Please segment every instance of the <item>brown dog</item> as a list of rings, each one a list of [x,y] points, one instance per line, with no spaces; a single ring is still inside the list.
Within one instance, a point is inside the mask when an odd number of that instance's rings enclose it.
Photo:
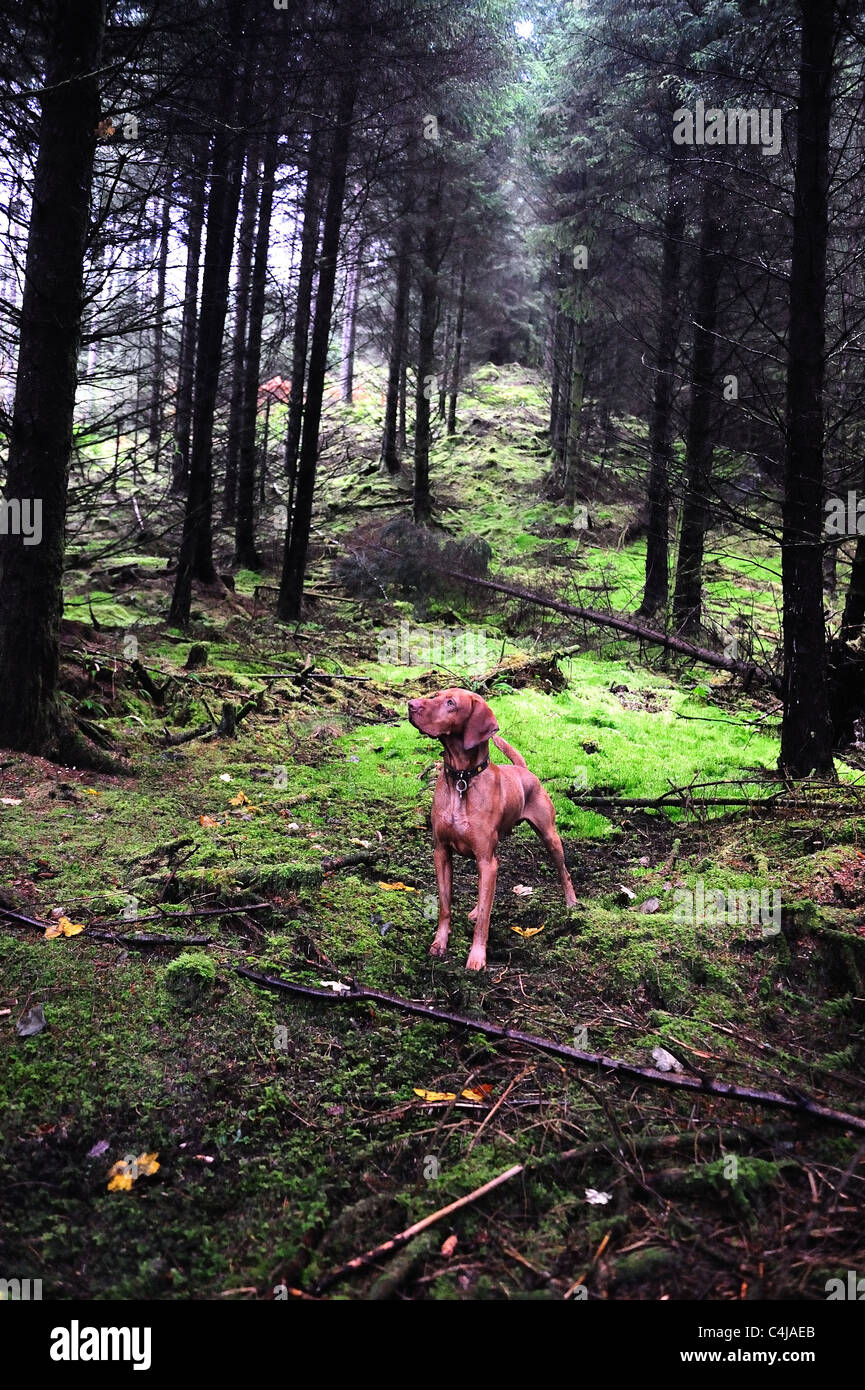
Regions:
[[[555,811],[550,797],[518,752],[496,735],[498,726],[493,710],[478,696],[463,689],[451,688],[431,697],[408,701],[408,719],[419,732],[442,741],[446,761],[435,787],[432,809],[434,856],[439,899],[438,928],[429,954],[442,958],[446,953],[450,929],[453,851],[476,859],[479,873],[478,904],[468,916],[474,923],[474,936],[466,967],[474,971],[486,968],[486,947],[498,868],[496,850],[500,839],[522,821],[527,821],[545,843],[558,873],[567,905],[574,906],[576,898],[555,825]],[[489,763],[489,739],[514,764],[509,767]]]

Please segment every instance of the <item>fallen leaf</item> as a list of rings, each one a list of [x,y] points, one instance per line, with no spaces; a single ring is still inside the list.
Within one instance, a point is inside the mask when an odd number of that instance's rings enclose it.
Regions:
[[[487,1083],[482,1083],[474,1087],[463,1090],[461,1094],[466,1099],[473,1101],[482,1102],[486,1100],[492,1092],[493,1086]]]
[[[528,896],[534,893],[534,888],[520,884],[516,884],[513,889],[514,894],[521,896]]]
[[[11,806],[17,806],[22,804],[22,798],[1,797],[0,800],[0,804]]]
[[[21,1017],[16,1024],[16,1033],[21,1037],[25,1038],[38,1035],[47,1025],[43,1005],[36,1005]]]
[[[527,928],[520,927],[521,926],[511,926],[511,930],[525,938],[530,938],[544,930],[544,926]]]
[[[657,1070],[664,1072],[682,1072],[684,1069],[681,1063],[670,1053],[665,1049],[661,1047],[655,1047],[652,1051],[652,1058],[656,1065]]]
[[[451,1101],[457,1098],[455,1093],[448,1093],[426,1090],[422,1088],[413,1088],[415,1094],[427,1101]]]
[[[649,914],[657,912],[661,905],[659,899],[655,897],[651,897],[642,903],[637,910],[642,913]]]
[[[219,824],[218,820],[208,815],[203,815],[199,817],[199,823],[202,827],[209,828],[216,828]]]
[[[235,806],[240,806],[249,804],[246,794],[241,789],[234,797],[230,798],[229,804]]]
[[[351,993],[351,987],[340,981],[320,981],[319,984],[323,987],[331,989],[334,993],[343,994]]]
[[[140,1176],[150,1176],[160,1169],[160,1165],[157,1160],[157,1152],[140,1154],[136,1159],[132,1157],[117,1161],[109,1171],[108,1175],[110,1180],[107,1186],[108,1191],[129,1191],[134,1183]]]
[[[400,881],[393,883],[387,883],[379,880],[378,885],[379,888],[386,891],[419,891],[419,890]]]
[[[588,1202],[593,1205],[606,1205],[612,1198],[612,1194],[602,1192],[592,1188],[585,1189],[585,1195]]]
[[[94,1144],[92,1148],[87,1152],[87,1157],[92,1158],[99,1157],[109,1149],[109,1141],[103,1139]]]
[[[456,1234],[452,1234],[446,1238],[441,1248],[441,1255],[446,1258],[450,1258],[453,1254],[458,1243],[458,1238]]]
[[[74,936],[80,933],[84,930],[84,925],[71,922],[66,916],[60,916],[57,921],[48,925],[44,934],[45,939],[52,939],[62,935],[68,937]]]
[[[99,790],[87,787],[82,789],[84,793],[95,797],[101,796],[101,792]]]
[[[107,1191],[123,1191],[131,1189],[133,1182],[131,1174],[126,1171],[125,1165],[121,1162],[114,1165],[109,1172],[109,1176],[110,1180],[107,1185]]]
[[[219,780],[224,781],[222,782],[230,783],[233,779],[231,774],[226,772],[227,773],[220,774]]]

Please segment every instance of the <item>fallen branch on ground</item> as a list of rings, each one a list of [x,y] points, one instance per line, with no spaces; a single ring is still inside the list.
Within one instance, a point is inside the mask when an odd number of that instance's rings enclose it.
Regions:
[[[704,664],[739,675],[748,683],[757,678],[779,693],[783,687],[779,676],[754,664],[727,657],[722,654],[686,641],[681,638],[660,632],[614,614],[581,607],[518,587],[455,570],[447,570],[448,576],[470,586],[504,594],[510,597],[597,625],[609,627],[624,634],[691,658]],[[399,554],[377,545],[376,549],[388,554]]]
[[[395,1236],[361,1255],[355,1257],[324,1276],[314,1286],[315,1293],[320,1293],[346,1275],[365,1266],[405,1245],[418,1234],[447,1216],[477,1200],[526,1170],[524,1164],[516,1164],[472,1192],[433,1213]]]
[[[348,867],[372,865],[382,858],[384,851],[380,849],[354,853],[342,856],[324,859],[321,866],[324,873],[329,874]]]
[[[120,933],[112,931],[86,927],[81,935],[85,938],[107,941],[118,945],[142,948],[165,945],[172,947],[201,946],[213,944],[213,938],[204,936],[178,937],[170,937],[145,933]],[[52,924],[46,921],[25,916],[0,906],[0,916],[41,931],[43,934]]]
[[[477,1200],[500,1185],[523,1172],[534,1171],[562,1162],[577,1161],[605,1152],[612,1155],[612,1143],[607,1141],[588,1143],[563,1152],[541,1155],[514,1166],[486,1184],[446,1207],[439,1210],[387,1241],[325,1274],[314,1284],[315,1292],[320,1293],[347,1275],[400,1248],[422,1231],[457,1210]],[[629,1138],[632,1155],[646,1156],[651,1153],[685,1147],[692,1149],[695,1145],[720,1141],[727,1144],[734,1144],[742,1137],[734,1130],[725,1130],[704,1135],[690,1131],[683,1134]]]
[[[84,936],[130,942],[134,944],[155,944],[159,943],[199,945],[209,943],[213,938],[205,937],[175,938],[141,933],[119,934],[108,929],[115,927],[130,928],[142,922],[160,920],[166,923],[208,916],[242,916],[248,913],[272,907],[270,903],[258,903],[245,906],[227,908],[205,909],[174,914],[159,911],[131,919],[125,918],[97,920],[98,925],[86,926]],[[51,923],[47,921],[27,916],[0,905],[0,916],[44,932]]]
[[[591,1066],[609,1074],[618,1074],[650,1084],[778,1108],[865,1133],[865,1117],[835,1110],[819,1104],[791,1088],[791,1095],[756,1090],[703,1075],[695,1076],[662,1072],[598,1054],[583,1051],[546,1039],[468,1016],[447,1011],[355,984],[347,994],[335,995],[329,991],[292,983],[276,977],[263,975],[237,965],[236,973],[266,987],[337,1003],[368,999],[427,1018],[470,1029],[489,1037],[521,1043],[584,1066]]]

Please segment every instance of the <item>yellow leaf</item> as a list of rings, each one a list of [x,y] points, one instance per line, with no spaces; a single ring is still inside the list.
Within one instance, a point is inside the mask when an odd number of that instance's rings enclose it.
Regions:
[[[131,1189],[133,1182],[132,1176],[128,1173],[124,1171],[113,1176],[107,1186],[107,1191],[125,1191]],[[115,1165],[125,1169],[125,1165]]]
[[[544,926],[529,928],[524,928],[517,926],[512,926],[511,930],[525,938],[530,938],[544,930]]]
[[[97,797],[101,795],[101,791],[91,788],[83,788],[84,793]]]
[[[456,1099],[456,1094],[425,1090],[421,1088],[413,1088],[415,1094],[428,1101],[450,1101]]]
[[[379,880],[378,885],[380,889],[387,891],[420,891],[411,886],[405,884],[400,881],[393,883],[387,883]]]
[[[157,1152],[140,1154],[137,1158],[129,1158],[117,1161],[110,1169],[108,1175],[110,1180],[108,1186],[108,1191],[128,1191],[139,1176],[149,1176],[158,1171],[160,1166],[157,1160]]]
[[[230,798],[229,804],[236,806],[240,806],[248,804],[248,799],[245,793],[241,789],[234,797]]]
[[[44,935],[46,939],[53,939],[62,935],[63,934],[63,930],[59,923],[55,922],[48,925]]]
[[[205,828],[213,828],[218,827],[219,823],[216,819],[208,815],[203,815],[199,817],[199,824]]]

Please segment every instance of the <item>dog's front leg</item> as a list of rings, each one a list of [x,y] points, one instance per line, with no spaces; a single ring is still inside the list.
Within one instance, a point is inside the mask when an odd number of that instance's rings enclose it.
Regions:
[[[430,955],[440,958],[446,955],[450,929],[452,885],[452,849],[450,845],[440,843],[435,846],[434,859],[439,901],[439,915],[436,935],[430,949]]]
[[[492,908],[495,895],[498,866],[498,861],[493,854],[486,857],[478,859],[479,889],[472,946],[466,964],[466,969],[478,971],[486,968],[486,949]]]

